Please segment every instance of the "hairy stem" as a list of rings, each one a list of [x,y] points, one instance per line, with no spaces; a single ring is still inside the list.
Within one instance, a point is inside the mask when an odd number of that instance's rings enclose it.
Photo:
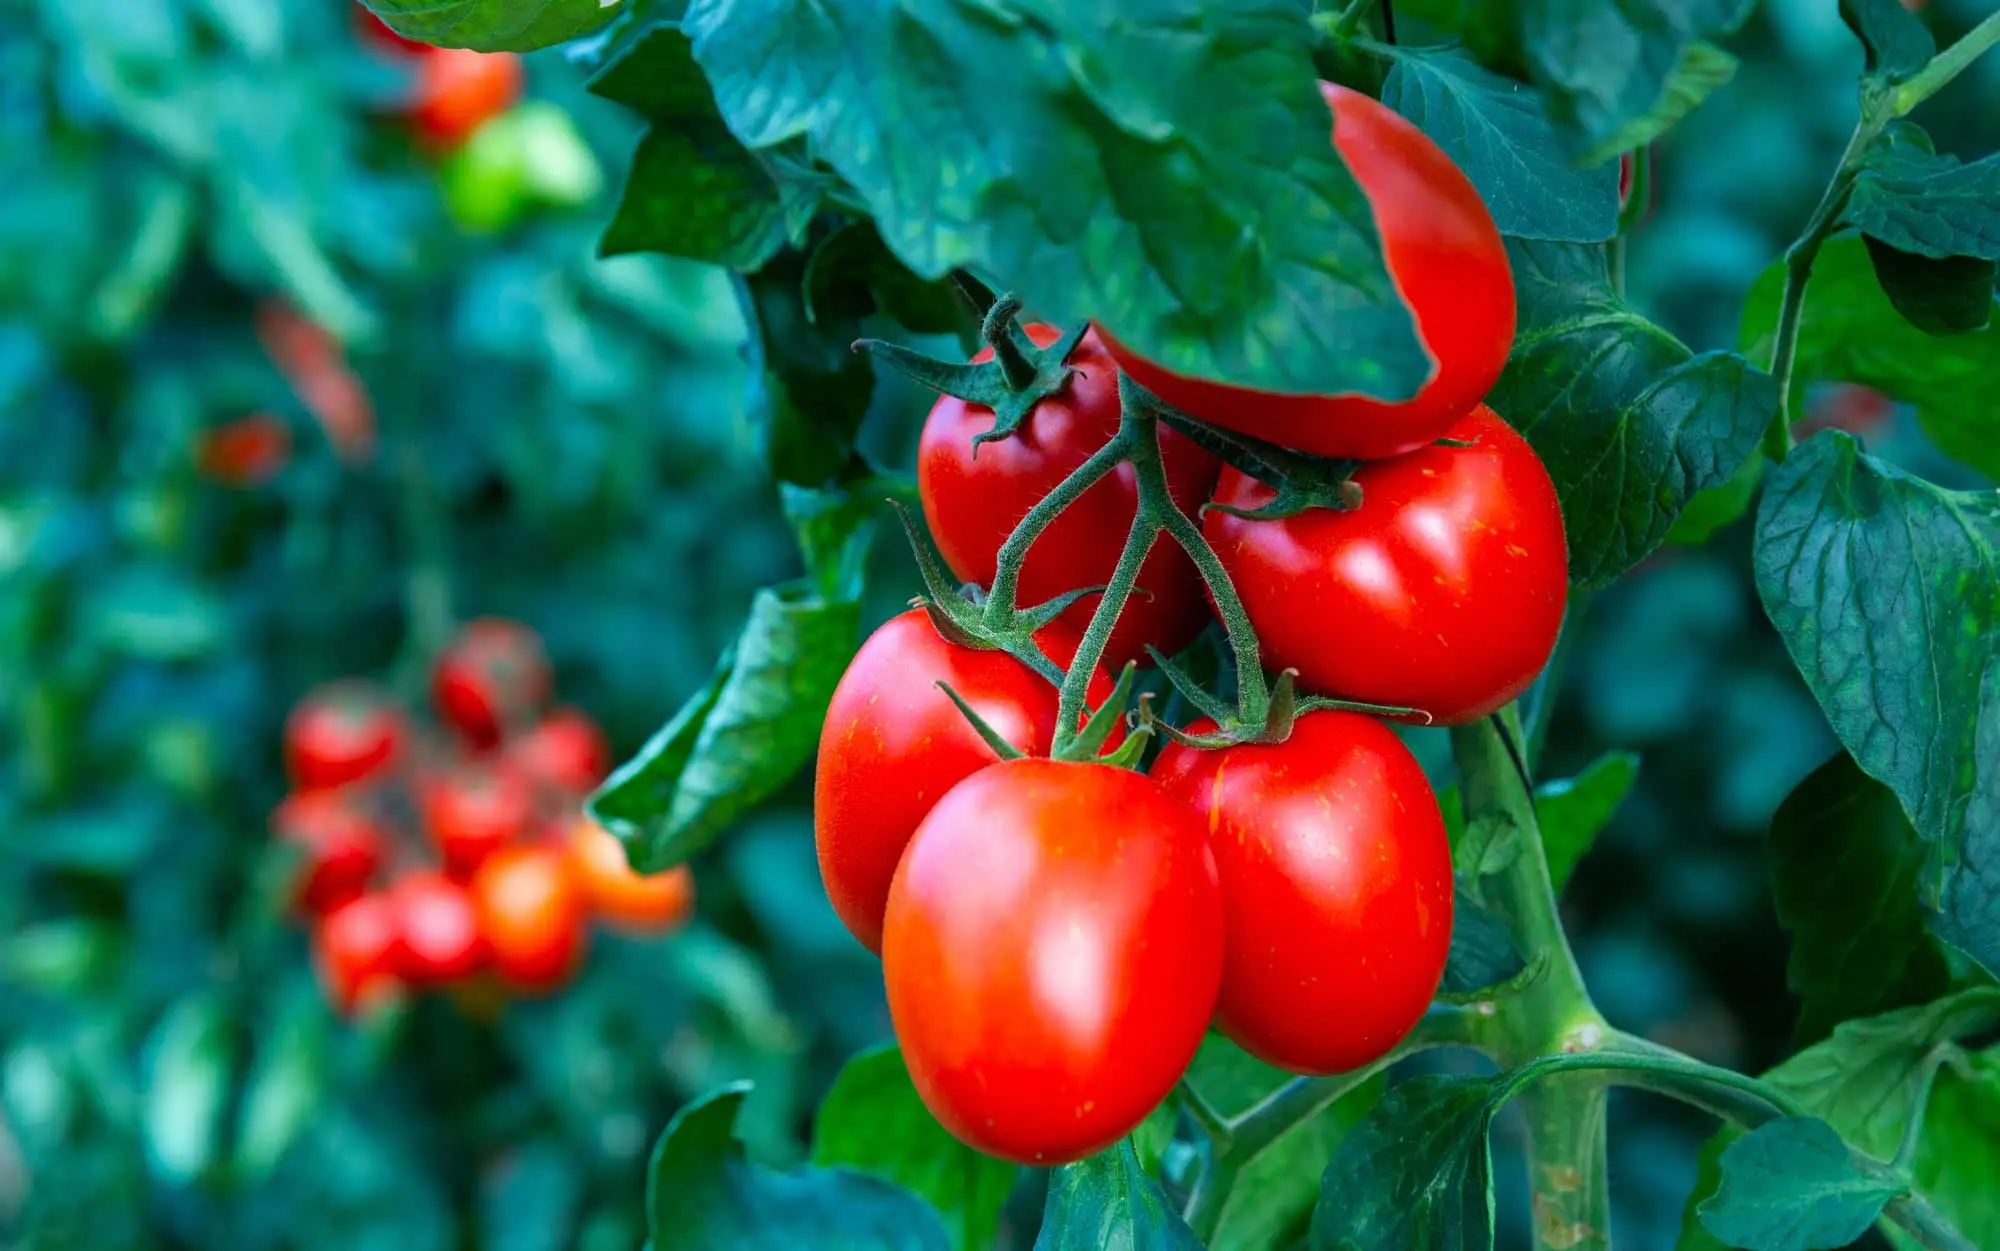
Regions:
[[[1052,754],[1058,756],[1074,741],[1088,705],[1088,686],[1098,667],[1112,631],[1135,584],[1140,567],[1160,532],[1160,525],[1142,508],[1138,509],[1124,548],[1059,690],[1058,720]],[[1138,449],[1149,448],[1157,458],[1156,428],[1150,415],[1127,409],[1117,442],[1129,445],[1135,456],[1145,454]]]
[[[997,553],[995,577],[984,612],[985,625],[1001,630],[1013,624],[1020,568],[1031,546],[1063,510],[1108,474],[1126,457],[1128,447],[1122,432],[1084,462],[1035,505],[1014,528]]]
[[[2000,41],[2000,10],[1985,18],[1956,42],[1933,57],[1923,70],[1896,88],[1892,101],[1895,116],[1904,116],[1953,80],[1983,54]]]

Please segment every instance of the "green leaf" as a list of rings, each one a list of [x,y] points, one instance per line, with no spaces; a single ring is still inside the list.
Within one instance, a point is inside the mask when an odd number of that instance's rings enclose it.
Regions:
[[[961,1143],[937,1123],[922,1102],[893,1043],[861,1053],[846,1063],[821,1105],[815,1124],[812,1163],[821,1167],[842,1166],[889,1181],[924,1198],[943,1218],[953,1251],[981,1251],[992,1244],[1003,1205],[1020,1171],[1015,1165],[984,1155]]]
[[[1347,1136],[1324,1175],[1311,1229],[1310,1251],[1470,1251],[1492,1247],[1492,1178],[1489,1133],[1492,1116],[1513,1088],[1507,1077],[1421,1076],[1394,1086]]]
[[[2000,969],[2000,553],[2000,494],[1947,492],[1862,453],[1854,438],[1825,430],[1800,446],[1773,472],[1759,511],[1754,560],[1759,593],[1768,614],[1839,738],[1862,769],[1894,790],[1927,850],[1917,887],[1936,933],[1991,969]]]
[[[1892,248],[1871,235],[1863,238],[1883,292],[1901,315],[1920,331],[1933,336],[1957,335],[1979,330],[1988,325],[1992,318],[1996,272],[2000,269],[1993,261],[1964,257],[1933,258]]]
[[[838,1169],[809,1168],[785,1173],[751,1162],[732,1129],[749,1086],[739,1082],[685,1106],[674,1118],[656,1148],[648,1171],[647,1208],[652,1247],[698,1251],[791,1251],[804,1246],[829,1251],[941,1251],[950,1244],[940,1220],[920,1198],[875,1178]]]
[[[1899,0],[1841,0],[1839,7],[1842,18],[1862,42],[1866,53],[1866,67],[1870,74],[1891,82],[1899,81],[1922,69],[1936,51],[1935,41],[1920,17]]]
[[[1916,887],[1925,851],[1892,792],[1863,773],[1842,751],[1804,780],[1781,805],[1773,820],[1770,843],[1777,915],[1794,940],[1786,980],[1803,1001],[1796,1036],[1801,1043],[1817,1042],[1842,1021],[1929,999],[1946,989],[1949,978],[1941,956],[1925,927]]]
[[[1969,1056],[1964,1064],[1948,1066],[1939,1072],[1923,1126],[1922,1136],[1913,1168],[1916,1189],[1976,1247],[2000,1246],[2000,1190],[1992,1182],[2000,1173],[2000,1050],[1992,1049]],[[1915,1251],[1917,1244],[1899,1231],[1890,1231],[1890,1240],[1900,1248]]]
[[[1154,361],[1179,372],[1296,392],[1358,392],[1390,398],[1414,394],[1430,367],[1386,272],[1368,204],[1331,147],[1329,111],[1315,86],[1312,28],[1296,0],[1245,0],[1206,6],[1151,0],[1112,6],[1038,6],[1029,14],[973,5],[912,6],[881,0],[827,6],[803,0],[695,0],[684,23],[732,132],[755,150],[804,138],[868,203],[888,245],[917,275],[935,279],[960,266],[995,275],[1033,300],[1036,315],[1068,326],[1094,318]]]
[[[1142,1171],[1129,1138],[1099,1154],[1057,1169],[1050,1179],[1041,1230],[1034,1251],[1201,1251],[1201,1245],[1157,1181]]]
[[[591,816],[621,839],[640,872],[657,872],[686,860],[714,840],[740,816],[778,788],[811,759],[833,690],[858,644],[859,608],[854,600],[830,601],[795,586],[759,590],[752,603],[749,618],[708,683],[629,761],[619,768],[589,801]]]
[[[150,1164],[164,1180],[182,1185],[205,1174],[215,1162],[220,1145],[221,1118],[230,1094],[234,1052],[231,1024],[222,1004],[213,998],[187,998],[174,1003],[155,1029],[149,1044],[143,1120]]]
[[[1740,519],[1749,511],[1768,462],[1762,455],[1753,455],[1746,458],[1735,473],[1725,483],[1700,492],[1688,500],[1669,532],[1667,543],[1679,545],[1700,545],[1716,533]]]
[[[1466,995],[1503,983],[1519,974],[1525,966],[1504,924],[1463,886],[1455,887],[1453,923],[1449,953],[1440,988],[1441,994]]]
[[[1536,787],[1534,804],[1554,887],[1560,892],[1600,831],[1607,825],[1636,782],[1640,761],[1635,753],[1614,751],[1599,757],[1574,778],[1549,782]]]
[[[328,1016],[320,1005],[302,995],[279,1016],[260,1048],[246,1080],[235,1145],[236,1177],[249,1183],[260,1182],[276,1169],[292,1145],[307,1132],[316,1113],[323,1107],[328,1095]]]
[[[1383,89],[1382,102],[1414,122],[1455,161],[1477,188],[1503,234],[1519,238],[1584,243],[1601,242],[1617,234],[1617,166],[1607,163],[1581,170],[1570,162],[1541,97],[1528,86],[1492,73],[1457,52],[1399,48]]]
[[[363,0],[390,28],[410,39],[437,46],[469,48],[489,52],[506,51],[525,52],[572,40],[604,25],[622,12],[621,0]]]
[[[1929,137],[1912,123],[1893,124],[1868,150],[1841,217],[1847,224],[1899,251],[1937,259],[1959,256],[2000,261],[2000,153],[1965,165],[1952,155],[1934,153]]]
[[[754,377],[750,408],[758,426],[771,473],[782,482],[819,487],[847,471],[853,462],[857,435],[875,393],[876,376],[870,355],[852,349],[861,332],[861,318],[852,302],[845,307],[829,304],[823,313],[811,304],[808,288],[812,257],[788,248],[756,273],[739,280],[747,318],[755,331],[748,354]],[[838,241],[842,231],[823,241],[813,255]]]
[[[855,322],[881,311],[915,334],[967,333],[976,330],[969,306],[954,292],[949,282],[927,281],[910,272],[887,248],[874,224],[864,221],[841,226],[812,254],[804,280],[807,302],[815,320],[831,317],[844,322]]]
[[[1867,1230],[1890,1199],[1907,1192],[1908,1187],[1880,1163],[1856,1157],[1835,1129],[1821,1119],[1789,1117],[1771,1121],[1730,1145],[1721,1156],[1721,1183],[1717,1193],[1700,1205],[1700,1217],[1710,1231],[1730,1245],[1754,1251],[1810,1251],[1844,1247]]]
[[[483,1251],[564,1251],[573,1246],[585,1178],[577,1160],[567,1153],[561,1140],[544,1136],[514,1149],[484,1171],[481,1181],[478,1212],[479,1244]]]
[[[1509,241],[1521,318],[1513,354],[1488,403],[1525,434],[1545,462],[1562,500],[1573,583],[1587,587],[1605,586],[1661,544],[1686,502],[1698,492],[1727,482],[1754,449],[1776,410],[1777,388],[1771,376],[1726,353],[1697,354],[1623,304],[1611,290],[1601,248]]]

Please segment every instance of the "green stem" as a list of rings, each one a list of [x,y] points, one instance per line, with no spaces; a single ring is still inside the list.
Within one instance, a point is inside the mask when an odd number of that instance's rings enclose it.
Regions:
[[[1024,391],[1035,384],[1039,372],[1015,336],[1019,333],[1015,319],[1022,306],[1021,301],[1010,293],[1000,297],[990,308],[982,321],[981,337],[992,349],[1008,384],[1015,392]]]
[[[1913,1168],[1916,1155],[1921,1145],[1921,1137],[1931,1093],[1940,1067],[1957,1052],[1955,1043],[1946,1042],[1938,1045],[1926,1056],[1916,1078],[1916,1091],[1898,1148],[1890,1164],[1899,1171],[1907,1173]]]
[[[1073,471],[1021,519],[997,553],[995,577],[984,612],[984,624],[995,630],[1010,628],[1015,617],[1019,571],[1031,546],[1063,510],[1108,474],[1126,457],[1127,443],[1122,431]]]
[[[1549,1079],[1526,1090],[1519,1098],[1527,1129],[1532,1245],[1539,1251],[1578,1251],[1610,1247],[1610,1204],[1606,1142],[1608,1093],[1605,1079],[1587,1073]]]
[[[1315,14],[1313,20],[1330,38],[1343,41],[1349,39],[1365,17],[1375,6],[1377,0],[1350,0],[1337,15]]]
[[[1088,707],[1088,687],[1097,670],[1112,631],[1135,584],[1141,566],[1160,532],[1160,526],[1142,506],[1137,511],[1124,548],[1060,687],[1057,726],[1051,754],[1059,758],[1076,737]],[[1155,423],[1150,415],[1128,407],[1116,443],[1125,444],[1136,463],[1149,454],[1158,460]]]
[[[1891,1201],[1884,1210],[1880,1220],[1901,1230],[1930,1251],[1980,1251],[1977,1247],[1928,1202],[1913,1193]]]
[[[1183,1106],[1200,1126],[1208,1140],[1212,1151],[1216,1153],[1226,1153],[1230,1150],[1232,1138],[1227,1119],[1183,1076],[1175,1091]]]
[[[1620,1031],[1613,1031],[1603,1046],[1607,1053],[1633,1056],[1650,1061],[1645,1067],[1631,1069],[1613,1083],[1668,1096],[1743,1128],[1754,1128],[1780,1116],[1810,1116],[1810,1112],[1790,1094],[1757,1078],[1706,1063],[1649,1040]]]
[[[1892,106],[1895,116],[1904,116],[1957,77],[1980,56],[2000,41],[2000,10],[1984,19],[1953,44],[1932,58],[1923,70],[1897,87],[1892,98]]]

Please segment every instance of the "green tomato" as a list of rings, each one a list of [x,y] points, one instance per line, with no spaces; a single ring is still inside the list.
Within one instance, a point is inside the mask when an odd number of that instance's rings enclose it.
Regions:
[[[462,228],[472,234],[495,234],[512,226],[531,205],[533,199],[518,130],[509,113],[484,124],[465,143],[447,157],[439,173],[447,209]]]
[[[530,101],[513,110],[506,119],[517,133],[527,184],[540,201],[558,207],[574,207],[591,201],[602,191],[603,175],[598,160],[566,111],[547,101]]]

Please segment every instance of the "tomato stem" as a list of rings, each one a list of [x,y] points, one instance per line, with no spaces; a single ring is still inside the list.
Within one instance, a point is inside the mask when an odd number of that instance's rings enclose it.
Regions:
[[[981,337],[992,349],[1009,386],[1016,392],[1026,391],[1035,386],[1041,371],[1028,354],[1033,344],[1023,347],[1027,335],[1018,328],[1016,317],[1022,307],[1022,302],[1010,292],[996,300],[988,310],[982,322]]]
[[[985,625],[998,631],[1012,626],[1017,611],[1019,570],[1031,546],[1063,510],[1106,476],[1127,457],[1127,440],[1123,431],[1097,451],[1037,503],[1015,527],[996,554],[996,571],[985,610]]]
[[[1893,96],[1892,106],[1895,116],[1905,116],[1920,104],[1952,81],[1982,55],[2000,41],[2000,10],[1985,18],[1954,43],[1934,56],[1924,69],[1900,85]]]

